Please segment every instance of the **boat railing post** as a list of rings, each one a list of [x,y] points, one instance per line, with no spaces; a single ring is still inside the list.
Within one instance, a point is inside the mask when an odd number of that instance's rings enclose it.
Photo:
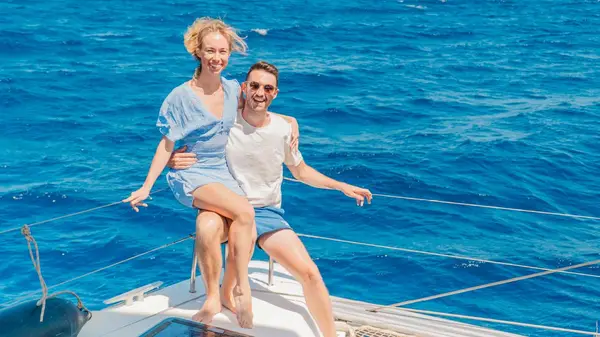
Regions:
[[[271,286],[273,285],[274,264],[274,261],[272,257],[269,257],[269,263],[268,280],[268,285]]]
[[[195,282],[196,284],[196,274],[198,259],[196,248],[196,243],[197,235],[195,241],[194,239],[193,250],[193,255],[191,271],[190,282],[190,287],[189,292],[191,293],[195,293],[196,291]]]

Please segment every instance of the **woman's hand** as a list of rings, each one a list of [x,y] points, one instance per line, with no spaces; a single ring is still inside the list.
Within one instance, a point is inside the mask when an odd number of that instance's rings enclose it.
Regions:
[[[143,201],[149,197],[150,193],[150,189],[148,188],[143,187],[131,193],[130,197],[126,199],[122,200],[122,202],[129,202],[132,208],[137,212],[139,212],[138,206],[139,207],[147,207],[147,204],[143,203]]]

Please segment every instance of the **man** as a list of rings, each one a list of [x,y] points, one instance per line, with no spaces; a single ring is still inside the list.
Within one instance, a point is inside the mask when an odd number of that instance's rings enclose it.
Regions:
[[[230,133],[226,153],[227,162],[232,174],[246,194],[249,201],[255,209],[255,219],[257,230],[257,245],[293,275],[302,285],[308,307],[324,337],[332,337],[336,335],[331,303],[328,292],[317,267],[312,260],[301,241],[283,218],[284,212],[281,208],[281,185],[283,178],[283,163],[287,166],[294,177],[307,184],[318,188],[339,190],[362,206],[366,198],[369,204],[372,198],[371,191],[334,180],[320,173],[305,163],[299,151],[292,150],[290,146],[291,127],[283,118],[268,111],[269,106],[278,93],[278,71],[276,67],[266,62],[258,62],[251,67],[241,88],[246,97],[245,103]],[[227,239],[227,220],[213,214],[213,218],[209,225],[198,228],[198,236],[201,240],[201,265],[221,266],[220,243]],[[235,307],[231,295],[235,280],[232,257],[230,253],[221,289],[220,304],[235,312]],[[176,169],[184,169],[191,166],[195,161],[192,154],[176,151],[168,165]],[[218,282],[220,267],[218,271],[205,275],[204,280],[212,289]],[[204,322],[209,322],[214,314],[201,310],[195,318]]]

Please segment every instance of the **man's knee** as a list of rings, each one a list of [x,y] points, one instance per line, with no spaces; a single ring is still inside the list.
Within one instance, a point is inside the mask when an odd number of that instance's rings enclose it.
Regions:
[[[301,283],[306,284],[315,284],[323,282],[322,277],[318,268],[312,261],[308,263],[300,269],[300,278]]]

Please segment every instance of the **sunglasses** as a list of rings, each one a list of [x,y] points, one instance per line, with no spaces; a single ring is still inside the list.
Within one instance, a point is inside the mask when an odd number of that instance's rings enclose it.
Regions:
[[[268,84],[263,86],[264,92],[267,94],[273,94],[276,88],[272,85]],[[261,84],[257,82],[253,81],[251,82],[248,83],[248,84],[251,89],[251,90],[256,91],[261,87]]]

